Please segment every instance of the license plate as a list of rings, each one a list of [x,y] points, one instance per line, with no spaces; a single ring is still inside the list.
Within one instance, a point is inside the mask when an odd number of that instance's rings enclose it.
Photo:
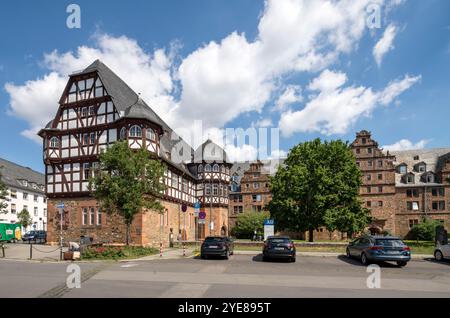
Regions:
[[[209,248],[218,248],[218,246],[216,245],[210,245]]]
[[[396,251],[387,251],[387,254],[397,254],[400,252]]]
[[[284,250],[284,247],[276,247],[273,249],[278,250]]]

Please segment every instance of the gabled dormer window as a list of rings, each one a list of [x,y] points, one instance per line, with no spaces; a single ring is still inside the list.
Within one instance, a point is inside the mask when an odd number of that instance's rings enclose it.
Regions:
[[[211,167],[208,163],[206,166],[205,164],[205,172],[211,172]]]
[[[152,141],[156,141],[156,136],[154,130],[151,128],[147,128],[146,131],[146,137],[147,139]]]
[[[402,174],[406,174],[407,172],[407,166],[406,164],[402,164],[398,166],[398,173]]]
[[[416,171],[422,173],[426,172],[426,164],[423,162],[419,162],[421,163],[417,163],[414,168],[415,168]]]
[[[203,167],[204,166],[200,165],[198,167],[198,173],[202,173],[203,171]]]
[[[407,174],[406,177],[406,183],[411,184],[413,184],[415,182],[415,178],[414,174],[410,173],[411,174]]]
[[[435,177],[433,173],[432,172],[428,172],[430,173],[425,174],[424,181],[427,183],[434,183],[435,181]]]
[[[214,164],[213,168],[213,172],[219,172],[220,170],[219,165],[218,164]]]

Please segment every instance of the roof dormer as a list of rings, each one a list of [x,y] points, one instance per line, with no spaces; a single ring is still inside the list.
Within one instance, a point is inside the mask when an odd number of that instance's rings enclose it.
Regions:
[[[421,177],[421,181],[425,183],[435,183],[436,181],[436,174],[431,171],[427,171],[429,172],[425,172]]]
[[[407,173],[407,165],[406,163],[402,163],[400,164],[396,167],[397,173],[398,173],[403,175]]]
[[[414,170],[417,172],[421,173],[425,173],[427,169],[426,168],[426,163],[422,161],[423,162],[420,162],[414,165]]]
[[[413,173],[409,172],[411,173],[406,173],[402,178],[403,182],[407,184],[414,184],[415,182],[415,177],[414,173]]]

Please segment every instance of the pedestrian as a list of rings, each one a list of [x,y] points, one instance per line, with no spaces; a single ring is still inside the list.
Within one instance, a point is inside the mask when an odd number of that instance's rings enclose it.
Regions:
[[[174,246],[174,239],[173,228],[170,228],[169,241],[170,248],[173,248]]]

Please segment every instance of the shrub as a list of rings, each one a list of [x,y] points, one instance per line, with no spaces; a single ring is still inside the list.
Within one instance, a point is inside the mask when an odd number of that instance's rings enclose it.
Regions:
[[[441,224],[437,221],[431,219],[425,218],[420,222],[420,223],[414,226],[411,230],[409,234],[410,238],[415,240],[430,241],[434,241],[436,233],[436,227]]]
[[[232,235],[238,238],[242,238],[249,239],[253,237],[255,229],[257,231],[257,235],[261,235],[264,231],[264,220],[270,218],[270,213],[265,211],[261,212],[246,212],[238,216],[237,220],[236,225],[232,230]]]
[[[140,257],[156,253],[157,251],[156,249],[147,247],[138,247],[126,246],[120,247],[104,246],[96,247],[90,246],[85,249],[82,255],[83,259],[112,259],[114,260],[124,258],[136,257]]]

